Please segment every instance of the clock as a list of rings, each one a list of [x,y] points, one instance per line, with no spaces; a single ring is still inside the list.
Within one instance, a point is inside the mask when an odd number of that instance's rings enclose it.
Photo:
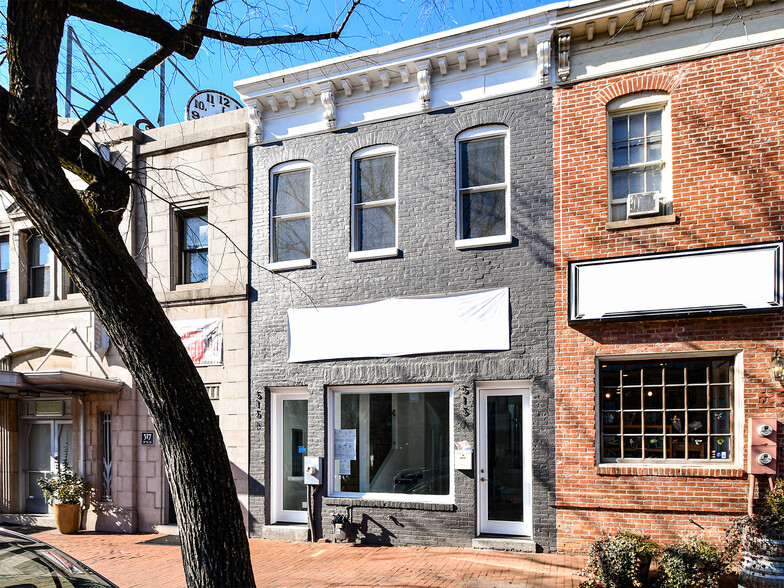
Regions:
[[[241,109],[243,106],[235,99],[219,91],[209,90],[204,90],[194,93],[187,102],[186,111],[186,120],[193,120],[203,118],[215,114]]]

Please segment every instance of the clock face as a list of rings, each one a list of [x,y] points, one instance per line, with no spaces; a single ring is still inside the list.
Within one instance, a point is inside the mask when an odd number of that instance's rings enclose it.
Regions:
[[[186,120],[193,120],[203,118],[215,114],[241,109],[243,106],[235,99],[219,91],[207,90],[196,92],[189,100],[186,109]]]

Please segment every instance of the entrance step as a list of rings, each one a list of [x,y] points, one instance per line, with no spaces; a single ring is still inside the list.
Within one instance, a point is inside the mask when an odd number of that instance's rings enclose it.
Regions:
[[[167,535],[179,535],[179,527],[175,524],[161,524],[159,525],[154,525],[153,528],[155,532],[160,534]]]
[[[503,536],[481,536],[472,540],[472,548],[476,549],[480,549],[526,553],[537,553],[537,544],[532,540],[525,537]]]
[[[22,526],[34,528],[37,527],[52,528],[56,527],[53,514],[16,514],[4,513],[0,515],[0,523],[5,524]]]
[[[266,539],[299,542],[306,542],[308,539],[308,525],[265,525],[262,530],[262,538]]]

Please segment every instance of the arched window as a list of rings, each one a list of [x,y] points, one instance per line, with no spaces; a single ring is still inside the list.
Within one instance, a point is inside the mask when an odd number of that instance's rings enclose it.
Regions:
[[[270,204],[271,222],[270,260],[273,264],[298,265],[305,264],[310,266],[311,256],[311,219],[312,165],[306,161],[293,161],[276,166],[271,171],[270,185],[271,189]]]
[[[397,255],[397,160],[398,148],[392,145],[378,145],[357,151],[352,158],[352,176],[351,259]]]
[[[457,157],[457,247],[472,247],[511,243],[509,164],[509,128],[500,125],[482,127],[466,131],[458,135],[456,147]]]
[[[610,222],[653,216],[672,215],[672,199],[670,174],[670,131],[668,95],[662,92],[647,92],[617,98],[608,104],[607,113],[608,161],[609,173],[608,216]]]

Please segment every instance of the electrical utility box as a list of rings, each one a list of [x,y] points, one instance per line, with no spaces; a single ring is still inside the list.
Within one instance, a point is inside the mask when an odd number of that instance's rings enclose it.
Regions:
[[[304,483],[307,485],[320,485],[322,482],[322,458],[313,456],[303,456],[304,476]]]
[[[774,418],[749,418],[748,473],[758,475],[777,475],[777,450],[778,446],[777,437],[778,421]]]

